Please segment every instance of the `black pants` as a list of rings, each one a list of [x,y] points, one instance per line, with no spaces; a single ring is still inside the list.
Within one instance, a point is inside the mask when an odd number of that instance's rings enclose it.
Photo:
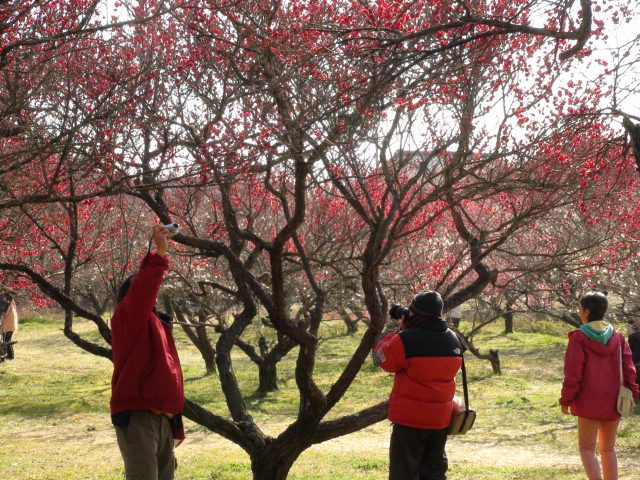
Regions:
[[[390,457],[389,480],[446,480],[446,473],[448,469],[448,461],[445,451],[447,436],[447,429],[438,430],[420,429],[394,424],[390,444]]]
[[[634,364],[636,365],[640,364],[640,335],[634,334],[629,336],[628,343],[632,352],[632,359]]]
[[[9,332],[1,333],[2,337],[2,342],[6,342],[7,343],[11,342],[12,334],[13,336],[13,331]],[[7,345],[7,359],[12,360],[10,359],[14,359],[14,354],[13,345]]]

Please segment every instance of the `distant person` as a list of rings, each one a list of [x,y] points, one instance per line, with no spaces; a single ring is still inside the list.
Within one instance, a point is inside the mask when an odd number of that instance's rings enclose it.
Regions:
[[[15,358],[15,354],[13,346],[11,342],[14,333],[18,328],[18,317],[16,305],[13,297],[9,294],[0,295],[0,331],[2,343],[5,343],[6,355],[6,360],[12,360]]]
[[[184,440],[182,417],[184,403],[183,379],[180,362],[172,334],[172,325],[163,319],[164,315],[157,312],[155,306],[159,289],[169,264],[166,254],[171,233],[166,227],[155,225],[152,231],[156,251],[147,255],[142,261],[139,271],[123,283],[117,295],[117,306],[111,321],[113,361],[114,367],[112,382],[111,412],[119,447],[124,461],[126,478],[146,480],[173,480],[176,463],[173,449]]]
[[[622,361],[624,385],[632,391],[637,401],[639,388],[635,381],[636,372],[631,359],[631,352],[623,335],[615,330],[604,318],[608,305],[607,296],[598,292],[588,292],[579,300],[579,314],[583,324],[580,329],[570,332],[564,363],[564,379],[559,403],[564,414],[571,414],[578,417],[578,445],[583,466],[589,480],[618,480],[618,467],[615,446],[616,435],[620,417],[616,407],[617,397],[620,387],[620,355],[622,350]],[[596,438],[602,462],[602,476],[596,453]]]
[[[637,375],[638,378],[638,372],[640,365],[640,307],[635,309],[635,310],[627,324],[628,343],[632,353],[632,361],[636,367]]]
[[[449,311],[449,320],[451,325],[458,329],[462,316],[462,305],[458,305]]]
[[[385,370],[395,374],[394,383],[389,402],[388,418],[393,424],[390,445],[390,455],[389,480],[446,480],[448,461],[445,450],[454,403],[455,377],[462,364],[463,346],[455,333],[449,329],[442,317],[443,300],[436,291],[427,291],[414,296],[408,309],[393,305],[390,311],[391,318],[402,319],[399,331],[385,336],[376,346],[373,352],[374,362]]]

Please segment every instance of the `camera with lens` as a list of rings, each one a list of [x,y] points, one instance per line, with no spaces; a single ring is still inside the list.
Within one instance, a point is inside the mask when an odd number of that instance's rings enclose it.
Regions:
[[[390,318],[398,320],[408,316],[409,312],[409,309],[401,306],[397,304],[392,304],[389,310],[389,314]]]
[[[171,236],[176,235],[179,231],[179,225],[176,223],[170,223],[163,226],[168,229],[171,235]]]

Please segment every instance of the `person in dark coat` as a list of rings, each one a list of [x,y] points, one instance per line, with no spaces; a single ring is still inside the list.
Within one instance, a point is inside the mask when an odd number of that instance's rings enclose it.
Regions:
[[[447,322],[442,318],[443,300],[436,291],[427,291],[414,296],[398,332],[386,336],[374,347],[374,362],[387,371],[395,374],[394,383],[389,402],[388,418],[393,424],[390,446],[389,480],[446,480],[448,461],[445,450],[447,438],[447,429],[451,421],[456,387],[455,376],[461,366],[464,347],[455,333],[447,327]]]
[[[632,353],[632,361],[636,368],[636,378],[638,379],[640,372],[638,371],[640,366],[640,307],[636,307],[627,324],[627,329],[628,343]]]

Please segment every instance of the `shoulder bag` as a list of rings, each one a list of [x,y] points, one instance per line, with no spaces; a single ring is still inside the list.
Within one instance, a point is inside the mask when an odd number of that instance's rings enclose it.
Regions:
[[[620,360],[619,364],[620,368],[620,390],[618,394],[617,401],[617,410],[621,416],[625,417],[630,415],[635,409],[636,405],[631,390],[624,386],[622,356],[622,350],[623,346],[621,342],[620,349]]]
[[[467,431],[471,429],[474,424],[476,417],[476,412],[469,408],[468,390],[465,364],[463,356],[461,366],[463,383],[464,401],[464,410],[456,403],[453,410],[450,424],[448,428],[448,435],[462,435],[467,433]]]

